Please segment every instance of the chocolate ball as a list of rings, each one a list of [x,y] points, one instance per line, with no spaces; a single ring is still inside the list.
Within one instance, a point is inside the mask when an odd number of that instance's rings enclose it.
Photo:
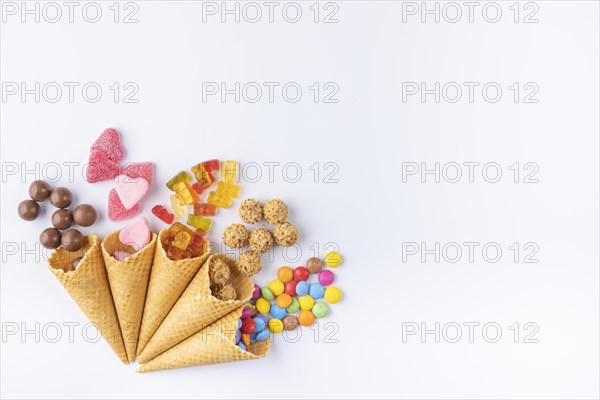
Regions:
[[[55,228],[46,228],[40,235],[39,240],[43,247],[50,249],[54,249],[58,248],[61,244],[61,234],[59,230]]]
[[[37,180],[32,182],[29,188],[29,194],[32,199],[39,202],[44,201],[49,197],[51,192],[51,188],[49,184],[42,180]]]
[[[66,250],[70,252],[76,251],[82,248],[84,239],[83,235],[78,230],[74,229],[69,229],[63,233],[62,238],[62,247]]]
[[[306,268],[308,269],[311,274],[315,274],[320,273],[323,267],[323,263],[321,259],[314,257],[312,257],[307,260],[306,264]]]
[[[97,215],[96,211],[94,207],[88,204],[81,204],[76,207],[73,212],[73,218],[75,222],[79,225],[83,227],[87,227],[93,225],[97,219]]]
[[[72,194],[70,190],[66,188],[62,187],[57,187],[51,192],[50,197],[50,203],[54,206],[58,208],[65,208],[71,205],[72,199]]]
[[[35,201],[27,199],[19,203],[18,208],[18,214],[23,220],[30,221],[36,219],[39,213],[40,207]]]
[[[73,217],[70,211],[65,209],[59,209],[54,212],[51,218],[52,224],[56,229],[63,230],[68,229],[71,225],[73,221]]]

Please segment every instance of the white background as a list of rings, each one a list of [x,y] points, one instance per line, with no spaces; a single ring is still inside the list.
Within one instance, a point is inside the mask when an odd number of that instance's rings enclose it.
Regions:
[[[57,103],[12,95],[1,100],[2,220],[1,315],[1,396],[7,398],[375,397],[438,398],[595,398],[599,397],[598,250],[598,86],[599,11],[597,2],[535,2],[537,23],[522,23],[532,9],[520,4],[519,22],[513,22],[512,2],[499,2],[503,14],[496,24],[483,19],[481,2],[470,24],[465,5],[459,23],[403,15],[403,2],[338,1],[337,23],[314,23],[310,3],[300,3],[303,13],[299,23],[285,22],[279,5],[272,22],[221,21],[218,14],[203,21],[202,2],[137,2],[136,24],[114,23],[111,2],[101,2],[102,18],[98,23],[86,23],[78,7],[70,24],[66,12],[58,23],[3,14],[0,45],[2,82],[27,83],[97,82],[104,90],[101,100],[91,104],[76,90],[72,104],[65,93]],[[39,232],[49,224],[49,207],[37,222],[19,221],[15,208],[34,178],[54,178],[53,162],[62,165],[59,182],[75,191],[77,202],[89,202],[101,210],[101,221],[88,231],[102,236],[122,226],[106,219],[106,199],[111,183],[87,184],[81,174],[92,141],[109,125],[121,131],[128,161],[153,161],[156,166],[155,187],[142,206],[154,229],[163,227],[150,213],[152,205],[169,201],[164,182],[180,170],[212,157],[262,165],[258,182],[242,181],[242,197],[284,198],[302,235],[300,266],[318,245],[321,256],[328,241],[337,244],[346,261],[334,272],[345,297],[319,325],[319,336],[305,328],[296,344],[278,335],[267,358],[256,361],[142,374],[120,363],[104,342],[88,343],[81,330],[87,321],[46,268],[45,252],[34,251]],[[278,91],[273,102],[221,101],[217,95],[202,102],[202,82],[280,82],[297,82],[304,91],[298,103],[287,103]],[[414,96],[402,102],[402,82],[480,83],[472,103],[465,92],[457,103]],[[471,184],[465,166],[459,183],[435,182],[433,175],[402,177],[403,163],[480,163]],[[479,242],[473,262],[469,262],[466,246],[459,262],[412,255],[403,262],[402,243],[425,242],[428,248],[453,242]],[[401,337],[406,323],[464,327],[457,344],[450,328],[437,344],[434,335]],[[310,87],[314,82],[338,84],[337,103],[314,103]],[[114,82],[138,84],[137,103],[114,102],[109,88]],[[536,103],[513,102],[513,82],[537,84]],[[235,207],[220,213],[211,234],[216,241],[226,225],[237,220]],[[488,183],[481,174],[481,164],[498,162],[503,172],[498,183]],[[286,261],[279,251],[273,263],[267,263],[257,280],[264,285]],[[481,86],[496,81],[504,93],[494,104],[481,97]],[[486,262],[481,253],[482,245],[497,242],[503,253],[499,262]],[[495,344],[487,342],[480,329],[487,323],[497,323],[503,334]],[[528,161],[538,166],[537,183],[524,183],[523,166]],[[523,263],[528,241],[538,246],[537,263]],[[326,182],[324,163],[335,163],[337,182]],[[525,343],[527,322],[537,325],[536,343]],[[333,322],[340,329],[326,342],[325,322]],[[302,176],[297,183],[293,167],[282,174],[285,163],[298,163]],[[464,323],[479,323],[471,344]],[[264,163],[280,162],[271,181]],[[516,263],[509,247],[516,241],[522,248]],[[78,322],[71,344],[65,323]],[[516,184],[510,166],[519,161],[521,174]],[[57,343],[49,343],[55,335],[54,322],[63,328]],[[78,162],[71,178],[64,162]],[[510,327],[519,322],[518,344]],[[316,180],[311,166],[318,161],[320,174]],[[16,325],[20,332],[9,336],[6,330]]]

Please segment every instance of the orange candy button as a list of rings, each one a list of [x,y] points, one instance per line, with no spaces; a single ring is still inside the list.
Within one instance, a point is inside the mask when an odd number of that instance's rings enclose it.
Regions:
[[[298,316],[298,320],[301,325],[307,327],[311,326],[314,322],[315,318],[314,314],[310,311],[302,311]]]
[[[284,293],[277,296],[276,301],[277,306],[282,307],[280,308],[285,308],[289,307],[292,303],[292,299],[290,295],[285,293]]]
[[[284,266],[280,268],[279,269],[277,273],[278,279],[284,283],[288,282],[292,280],[293,280],[294,274],[293,269],[287,266]]]

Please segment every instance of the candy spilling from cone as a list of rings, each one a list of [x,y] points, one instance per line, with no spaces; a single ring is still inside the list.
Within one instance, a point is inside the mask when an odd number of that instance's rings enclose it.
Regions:
[[[295,227],[287,222],[288,210],[281,200],[268,201],[263,214],[263,204],[250,198],[240,204],[239,215],[243,222],[254,224],[263,220],[276,225],[272,237],[269,229],[257,228],[251,235],[241,223],[227,229],[222,240],[231,248],[251,247],[236,261],[221,253],[212,254],[207,235],[218,208],[229,208],[241,189],[235,183],[237,162],[210,160],[196,165],[191,169],[198,182],[192,183],[188,173],[183,170],[165,184],[174,194],[170,197],[173,213],[160,204],[151,210],[158,219],[170,225],[157,233],[152,232],[145,217],[139,217],[101,240],[93,234],[79,235],[76,245],[61,238],[59,228],[66,229],[70,224],[55,224],[56,240],[42,240],[42,246],[55,249],[49,259],[49,268],[83,312],[96,326],[99,332],[123,363],[140,362],[139,372],[257,359],[267,355],[270,348],[269,334],[311,325],[315,320],[328,314],[328,306],[313,301],[324,297],[330,304],[337,303],[342,296],[338,288],[328,287],[333,281],[333,274],[322,266],[337,267],[341,262],[341,255],[334,263],[325,256],[325,264],[313,256],[307,263],[307,268],[299,267],[294,270],[286,266],[279,269],[278,278],[262,289],[250,279],[262,269],[261,255],[275,245],[287,246],[295,244],[299,234]],[[109,127],[92,146],[90,157],[92,168],[88,173],[88,182],[112,179],[116,185],[109,194],[108,215],[112,221],[130,218],[141,212],[141,201],[151,190],[154,166],[150,163],[137,163],[123,168],[118,164],[125,156],[118,131]],[[34,220],[40,203],[51,197],[52,189],[36,180],[30,189],[31,199],[20,203],[19,214],[24,220]],[[215,183],[219,170],[222,176],[215,191],[209,192],[207,203],[201,203],[201,195]],[[307,284],[311,273],[319,275],[319,283]],[[67,205],[52,204],[68,217]],[[191,229],[174,219],[186,217]],[[306,286],[306,293],[295,289]],[[326,295],[329,288],[335,296]]]

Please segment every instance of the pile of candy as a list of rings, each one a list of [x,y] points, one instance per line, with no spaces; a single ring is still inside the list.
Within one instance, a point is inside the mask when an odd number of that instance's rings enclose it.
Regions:
[[[50,249],[55,249],[61,246],[66,250],[71,252],[79,250],[83,246],[84,238],[81,232],[75,229],[69,229],[73,223],[83,227],[88,227],[94,224],[97,218],[96,210],[90,204],[83,204],[76,206],[72,212],[68,208],[73,200],[73,195],[69,189],[62,187],[58,187],[53,190],[47,182],[42,180],[37,180],[32,182],[29,188],[29,194],[31,198],[20,202],[18,206],[18,214],[23,220],[30,221],[34,220],[38,217],[40,210],[40,203],[48,199],[52,206],[59,208],[52,215],[51,220],[54,227],[44,229],[40,235],[39,240],[43,247]],[[75,268],[78,263],[74,263]]]
[[[199,229],[193,231],[181,223],[175,221],[162,235],[162,244],[166,251],[167,255],[171,260],[176,261],[188,258],[198,257],[206,252],[207,244],[204,239],[206,235],[206,231]]]
[[[210,287],[212,295],[217,298],[224,301],[233,300],[237,299],[237,292],[234,285],[230,282],[231,272],[228,264],[222,259],[213,257],[209,264],[209,271]]]
[[[267,326],[269,321],[265,315],[256,313],[252,308],[245,308],[242,312],[241,318],[238,321],[238,328],[235,336],[237,345],[243,350],[245,351],[249,345],[258,342],[263,341],[268,339],[270,334]]]
[[[201,196],[216,180],[216,175],[220,168],[220,160],[214,159],[200,163],[190,168],[196,179],[195,183],[191,184],[191,178],[187,171],[181,171],[168,181],[166,185],[174,194],[170,196],[171,212],[165,207],[157,204],[152,210],[153,214],[167,224],[172,224],[175,219],[187,216],[187,224],[208,233],[212,225],[212,220],[207,217],[217,216],[217,207],[230,208],[233,199],[239,195],[240,187],[234,183],[237,163],[230,160],[223,163],[221,178],[216,191],[211,191],[208,195],[207,203],[201,203]],[[193,205],[193,214],[188,214],[187,205]]]
[[[109,192],[108,205],[108,215],[111,220],[118,221],[130,218],[138,214],[141,210],[140,202],[151,190],[154,171],[154,164],[149,162],[130,163],[121,168],[119,162],[125,158],[125,152],[121,144],[119,132],[113,128],[107,128],[91,146],[86,174],[88,182],[92,183],[107,180],[114,180],[116,186]]]
[[[267,319],[266,314],[270,314],[271,318],[267,322],[268,329],[274,333],[281,333],[284,329],[290,331],[296,329],[298,325],[311,326],[317,318],[323,318],[329,314],[329,304],[335,304],[341,300],[342,292],[337,287],[331,286],[334,280],[334,275],[331,270],[323,269],[323,261],[313,256],[306,263],[306,267],[301,266],[294,269],[286,266],[280,267],[277,273],[278,279],[271,281],[268,286],[262,288],[256,284],[252,299],[261,319]],[[338,267],[342,261],[341,255],[337,252],[331,252],[326,255],[324,260],[326,265],[332,268]],[[318,282],[308,283],[312,273],[317,276]],[[326,302],[314,301],[324,298]],[[298,316],[294,315],[299,311]]]
[[[285,247],[296,244],[299,237],[299,232],[295,226],[287,221],[288,215],[288,207],[281,199],[268,200],[264,206],[257,200],[250,198],[241,202],[238,212],[241,220],[249,224],[255,224],[264,218],[267,223],[276,225],[272,233],[268,229],[262,228],[255,229],[250,233],[243,224],[232,224],[225,229],[222,238],[224,244],[231,248],[240,249],[249,245],[250,249],[239,256],[237,264],[241,272],[249,277],[261,271],[262,265],[260,254],[268,252],[275,243]]]

